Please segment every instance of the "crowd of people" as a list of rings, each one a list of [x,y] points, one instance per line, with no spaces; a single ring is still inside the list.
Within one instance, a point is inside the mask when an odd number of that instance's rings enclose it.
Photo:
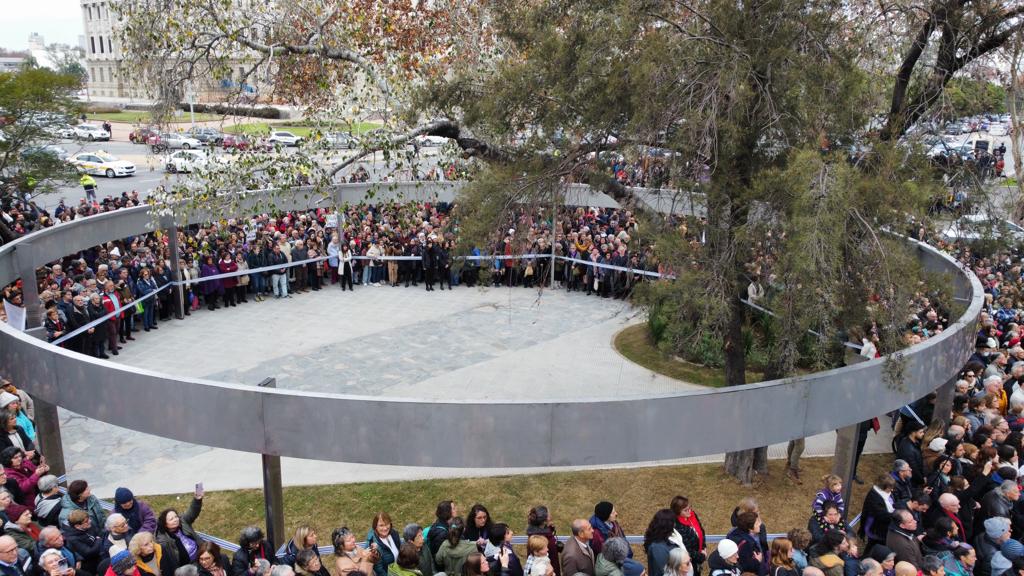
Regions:
[[[326,209],[258,216],[178,229],[178,254],[171,255],[169,239],[161,230],[109,242],[71,254],[38,271],[37,282],[48,340],[98,358],[109,358],[142,331],[158,330],[161,321],[184,316],[201,307],[212,310],[335,287],[423,287],[428,290],[478,285],[560,288],[610,298],[626,298],[636,283],[655,277],[658,266],[651,247],[640,242],[636,217],[627,210],[572,207],[560,209],[553,231],[550,219],[524,210],[511,214],[487,245],[460,250],[456,206],[444,203],[359,204],[337,212]],[[33,205],[11,205],[27,232],[57,222],[138,204],[138,195],[126,194],[121,198],[69,208],[62,202],[52,214]],[[5,286],[3,297],[13,305],[22,306],[20,283]],[[92,323],[88,330],[66,341],[61,338]],[[179,274],[173,278],[172,257],[178,262]],[[116,312],[106,323],[93,323]]]

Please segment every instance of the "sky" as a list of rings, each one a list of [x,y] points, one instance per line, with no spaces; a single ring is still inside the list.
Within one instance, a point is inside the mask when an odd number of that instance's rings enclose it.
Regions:
[[[78,37],[84,33],[79,0],[0,0],[0,47],[17,50],[27,49],[29,33],[36,32],[44,36],[46,43],[60,43],[78,45]]]

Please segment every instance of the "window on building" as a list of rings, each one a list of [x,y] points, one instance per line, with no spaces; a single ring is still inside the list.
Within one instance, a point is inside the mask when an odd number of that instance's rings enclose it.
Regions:
[[[92,10],[91,6],[86,6],[86,16],[88,21],[92,21]]]
[[[89,72],[89,78],[94,81],[97,77],[96,76],[95,68],[94,67],[90,67]]]
[[[99,82],[101,83],[105,82],[105,78],[104,69],[105,68],[101,67],[99,69]]]
[[[99,38],[99,51],[101,54],[104,53],[104,45],[103,38],[101,35]]]
[[[95,54],[96,52],[96,48],[95,37],[90,37],[90,49],[91,53]]]
[[[108,49],[108,53],[113,53],[112,42],[112,37],[108,37],[107,42]]]

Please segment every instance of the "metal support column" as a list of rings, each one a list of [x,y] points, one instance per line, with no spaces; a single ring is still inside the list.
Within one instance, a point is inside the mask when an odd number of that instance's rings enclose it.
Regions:
[[[26,315],[25,329],[29,330],[42,326],[43,322],[42,314],[43,310],[41,305],[32,243],[23,241],[15,249],[15,256],[17,260],[19,275],[22,281],[22,297]]]
[[[942,421],[947,428],[951,422],[953,402],[956,393],[955,386],[958,376],[955,376],[939,387],[936,391],[937,396],[933,412],[933,421]]]
[[[552,212],[551,237],[550,248],[551,252],[550,273],[550,280],[549,287],[553,290],[555,287],[556,276],[555,272],[556,258],[554,246],[557,239],[556,228],[557,224],[558,194],[558,189],[553,187],[552,196]]]
[[[858,425],[854,424],[837,430],[836,445],[832,473],[843,479],[843,496],[845,503],[850,501],[857,457]]]
[[[166,216],[161,219],[161,227],[164,233],[168,236],[169,268],[172,281],[177,282],[181,277],[179,249],[177,227],[172,216]],[[179,320],[184,318],[186,286],[176,286],[172,291],[172,297],[176,299],[175,316]]]
[[[283,494],[281,464],[280,456],[263,454],[262,459],[264,500],[266,520],[266,536],[271,545],[272,549],[276,551],[285,542],[283,504]],[[276,379],[268,378],[257,385],[261,387],[276,388]]]
[[[66,473],[59,418],[57,406],[38,398],[34,398],[36,430],[40,449],[50,467],[50,473],[59,477]]]

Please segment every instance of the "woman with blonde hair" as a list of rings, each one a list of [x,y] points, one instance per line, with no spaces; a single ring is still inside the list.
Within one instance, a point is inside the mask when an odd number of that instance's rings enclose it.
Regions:
[[[166,554],[160,545],[156,542],[152,532],[140,532],[131,537],[128,548],[136,560],[136,566],[141,576],[173,576],[175,571],[178,567],[173,554]]]
[[[302,524],[297,527],[293,537],[286,545],[283,558],[283,562],[294,568],[297,556],[302,550],[311,549],[319,557],[317,533],[314,529],[307,524]]]
[[[780,537],[773,540],[771,544],[770,555],[771,570],[769,576],[799,576],[800,572],[793,557],[793,543],[787,538]]]

